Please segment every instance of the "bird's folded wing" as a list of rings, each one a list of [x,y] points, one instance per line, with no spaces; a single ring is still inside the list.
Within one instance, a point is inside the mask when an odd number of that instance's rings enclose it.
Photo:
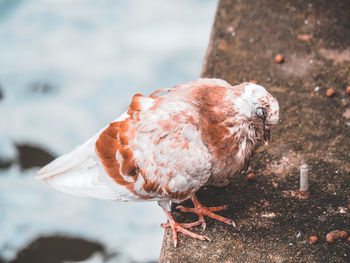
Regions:
[[[123,187],[116,185],[112,179],[107,175],[96,153],[95,148],[96,142],[106,128],[104,129],[91,138],[86,142],[75,149],[71,152],[64,155],[56,159],[38,171],[38,175],[35,179],[43,179],[54,188],[63,192],[75,195],[91,197],[102,199],[122,200],[126,201],[135,199],[135,195]],[[115,120],[115,122],[119,122],[129,117],[128,113],[125,113]]]
[[[166,198],[174,200],[184,200],[200,188],[210,176],[210,154],[207,148],[203,143],[197,121],[196,110],[185,100],[168,93],[165,97],[148,97],[138,94],[133,99],[127,112],[89,140],[84,144],[73,151],[55,160],[40,170],[38,178],[44,179],[55,188],[65,192],[82,196],[91,196],[96,198],[126,200],[160,200]]]

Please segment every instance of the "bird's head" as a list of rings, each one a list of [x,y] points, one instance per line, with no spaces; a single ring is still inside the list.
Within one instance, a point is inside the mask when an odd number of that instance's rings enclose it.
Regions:
[[[241,108],[245,114],[252,122],[254,126],[258,131],[258,133],[262,138],[265,142],[265,144],[268,144],[270,140],[270,130],[271,126],[278,123],[279,119],[279,105],[277,100],[263,87],[259,85],[248,83],[244,87],[242,91],[242,95]]]

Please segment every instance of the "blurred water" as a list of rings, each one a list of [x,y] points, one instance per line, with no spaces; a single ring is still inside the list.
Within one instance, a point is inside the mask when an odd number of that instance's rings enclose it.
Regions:
[[[216,3],[212,0],[155,0],[151,1],[135,0],[73,0],[0,0],[0,88],[4,96],[0,103],[0,159],[16,158],[14,142],[38,145],[58,155],[65,153],[83,142],[107,123],[117,117],[127,106],[134,93],[150,94],[154,90],[172,86],[198,77],[208,41]],[[159,225],[165,218],[155,203],[120,203],[81,199],[56,192],[43,183],[33,180],[36,168],[23,172],[15,164],[11,169],[0,171],[0,256],[8,260],[14,257],[18,249],[37,236],[52,233],[72,234],[100,241],[111,251],[122,252],[122,262],[156,260],[159,254],[163,232]],[[88,262],[101,262],[101,258],[96,256]]]

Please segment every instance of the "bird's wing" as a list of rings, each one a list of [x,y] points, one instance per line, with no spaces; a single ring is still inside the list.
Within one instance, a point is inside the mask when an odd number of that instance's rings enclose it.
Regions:
[[[126,201],[135,198],[132,193],[126,191],[124,187],[118,187],[106,173],[100,162],[95,150],[96,142],[106,128],[104,128],[83,144],[79,146],[71,152],[64,155],[56,159],[39,170],[38,173],[37,179],[43,179],[54,188],[63,192],[84,197],[86,196],[93,197],[100,199],[117,199]],[[126,113],[125,113],[115,120],[115,122],[121,122],[130,116]]]
[[[198,113],[194,106],[184,98],[178,96],[176,92],[172,92],[157,100],[149,110],[137,113],[136,118],[130,122],[132,129],[135,133],[130,132],[130,141],[129,146],[134,155],[135,164],[141,172],[134,185],[134,189],[138,194],[155,198],[169,198],[175,201],[180,201],[190,196],[200,188],[208,179],[210,175],[211,165],[211,155],[202,140],[199,124]]]
[[[183,200],[199,189],[209,178],[209,171],[211,166],[209,153],[201,138],[196,118],[196,112],[189,103],[172,97],[171,94],[161,98],[155,96],[147,97],[140,95],[135,95],[128,111],[130,117],[121,122],[111,123],[101,134],[96,143],[96,151],[106,172],[114,181],[117,185],[124,187],[141,199],[148,200],[160,200],[166,198],[174,200]]]
[[[195,109],[187,102],[168,94],[164,97],[153,96],[149,97],[138,94],[133,97],[129,110],[118,119],[75,150],[53,161],[38,172],[40,178],[44,179],[56,189],[69,193],[84,196],[91,196],[97,198],[122,200],[126,201],[135,200],[154,200],[171,199],[175,201],[186,199],[196,191],[209,179],[211,166],[210,155],[207,148],[202,141]]]

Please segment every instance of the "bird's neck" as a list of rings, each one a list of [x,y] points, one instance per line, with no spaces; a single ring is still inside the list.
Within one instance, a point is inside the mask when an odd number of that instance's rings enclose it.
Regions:
[[[248,167],[251,157],[259,143],[256,136],[256,129],[246,117],[237,113],[230,116],[226,114],[224,117],[216,116],[217,113],[212,112],[206,116],[202,116],[202,120],[200,124],[202,138],[204,143],[208,148],[212,155],[212,180],[217,181],[222,181],[239,173],[244,169]]]
[[[242,170],[248,164],[257,144],[256,135],[256,131],[254,127],[251,123],[250,116],[248,116],[234,107],[238,94],[232,94],[226,88],[218,87],[202,87],[195,90],[192,94],[192,100],[196,102],[195,106],[198,110],[199,122],[199,127],[203,142],[211,153],[212,157],[213,177],[216,176],[217,178],[236,174]]]

